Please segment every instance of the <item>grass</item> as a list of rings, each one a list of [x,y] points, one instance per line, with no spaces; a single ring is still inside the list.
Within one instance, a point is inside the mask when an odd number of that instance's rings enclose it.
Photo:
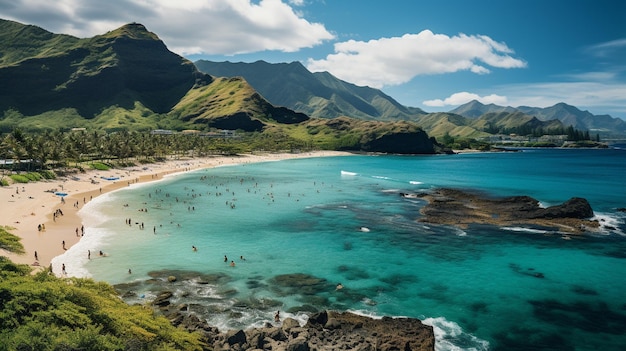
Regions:
[[[89,165],[94,169],[97,170],[105,171],[110,169],[111,167],[108,165],[101,162],[94,162]]]

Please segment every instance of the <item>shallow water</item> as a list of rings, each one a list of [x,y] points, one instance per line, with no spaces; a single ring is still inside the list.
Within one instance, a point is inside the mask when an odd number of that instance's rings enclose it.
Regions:
[[[129,302],[144,302],[163,289],[174,289],[176,301],[192,303],[192,309],[222,329],[257,326],[272,320],[274,310],[304,320],[308,311],[326,308],[357,311],[367,314],[417,317],[436,327],[438,350],[491,349],[619,350],[626,344],[626,244],[624,214],[616,209],[626,206],[626,153],[622,150],[536,150],[513,153],[488,153],[439,156],[357,156],[303,159],[215,168],[185,174],[97,197],[80,211],[87,229],[84,239],[56,261],[62,260],[71,275],[93,276],[137,293]],[[560,235],[522,228],[471,227],[466,230],[417,222],[423,201],[398,195],[442,186],[480,190],[492,195],[531,195],[546,205],[558,204],[574,196],[587,198],[604,226],[603,233],[564,241]],[[146,282],[151,276],[163,279],[172,274],[180,278],[174,285],[160,280]],[[338,282],[345,288],[336,291]],[[106,257],[96,254],[102,249]]]

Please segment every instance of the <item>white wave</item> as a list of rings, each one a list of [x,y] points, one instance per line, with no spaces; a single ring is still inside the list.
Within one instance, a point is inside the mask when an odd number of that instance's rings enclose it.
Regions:
[[[524,232],[538,234],[545,234],[549,232],[545,230],[521,227],[502,227],[503,230],[505,230],[517,232]]]
[[[400,191],[400,189],[385,189],[381,191],[384,193],[399,193]]]
[[[427,318],[422,320],[423,323],[433,327],[435,338],[435,351],[459,351],[463,350],[468,351],[476,351],[489,350],[489,342],[476,337],[468,333],[465,333],[461,327],[457,323],[447,320],[443,317],[436,318]],[[458,346],[457,344],[460,344],[464,346]]]
[[[420,185],[424,183],[420,181],[419,181],[409,181],[410,184],[415,185]]]
[[[467,232],[463,230],[457,228],[457,230],[455,232],[456,235],[459,236],[464,237],[462,236],[467,236]]]
[[[344,176],[354,176],[358,175],[358,173],[352,172],[341,170],[341,175]]]
[[[615,233],[626,237],[626,234],[620,228],[620,226],[624,225],[624,218],[620,218],[619,216],[612,214],[600,213],[596,213],[592,220],[596,220],[600,223],[600,227],[603,233]]]
[[[88,278],[92,276],[87,269],[86,266],[90,259],[99,259],[99,248],[102,247],[103,239],[108,235],[107,231],[101,228],[89,227],[85,229],[85,235],[74,245],[62,254],[53,258],[51,262],[53,273],[60,277],[83,277]],[[62,269],[63,264],[66,268],[66,274],[63,274]],[[91,252],[90,258],[88,253]]]
[[[391,179],[390,177],[382,176],[372,176],[372,178],[379,179],[389,180]]]

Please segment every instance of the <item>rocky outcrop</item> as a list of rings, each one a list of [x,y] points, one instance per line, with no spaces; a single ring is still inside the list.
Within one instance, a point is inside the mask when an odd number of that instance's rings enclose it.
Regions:
[[[420,212],[425,216],[419,221],[429,223],[453,225],[464,228],[472,224],[511,225],[535,225],[567,233],[581,233],[594,230],[599,227],[599,222],[590,219],[594,213],[588,201],[582,198],[572,198],[562,204],[545,208],[541,207],[538,200],[527,196],[516,196],[501,198],[490,198],[480,194],[446,188],[427,193],[417,194],[401,194],[406,197],[419,197],[425,199],[428,203]]]
[[[324,311],[311,315],[306,325],[302,326],[296,320],[289,318],[272,323],[267,322],[264,327],[245,330],[232,330],[221,332],[188,311],[187,304],[175,306],[169,303],[170,293],[164,292],[158,296],[153,305],[158,306],[158,310],[168,318],[173,325],[201,334],[206,350],[285,350],[298,351],[321,350],[413,350],[434,351],[435,340],[432,327],[423,324],[420,320],[412,318],[396,318],[386,317],[375,319],[347,312]]]
[[[396,153],[399,154],[432,154],[436,153],[435,147],[436,141],[428,136],[423,130],[419,130],[415,131],[411,131],[386,134],[374,139],[364,142],[361,147],[362,151],[369,152]]]

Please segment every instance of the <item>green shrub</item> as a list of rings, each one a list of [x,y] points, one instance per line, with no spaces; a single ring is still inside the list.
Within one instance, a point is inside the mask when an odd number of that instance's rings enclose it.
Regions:
[[[0,182],[0,186],[8,186],[9,184],[8,180],[4,179],[1,179]]]
[[[10,177],[14,182],[19,183],[28,183],[29,181],[29,180],[26,176],[19,174],[12,174],[14,175],[10,175]]]
[[[109,170],[111,167],[103,163],[99,162],[93,162],[92,164],[91,162],[91,167],[96,170],[103,170],[101,171]]]
[[[56,179],[56,175],[53,171],[47,170],[42,170],[38,172],[44,179],[48,179],[48,180],[52,179]]]
[[[30,172],[26,174],[25,173],[25,177],[29,179],[29,181],[38,181],[42,179],[42,176],[37,172]]]

